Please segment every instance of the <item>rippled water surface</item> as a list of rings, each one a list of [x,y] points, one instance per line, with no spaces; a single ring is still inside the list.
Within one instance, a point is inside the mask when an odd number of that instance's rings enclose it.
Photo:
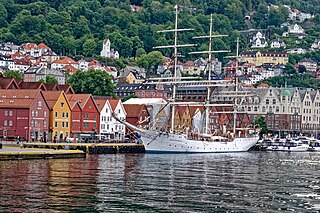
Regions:
[[[216,212],[315,212],[320,210],[320,186],[319,171],[320,153],[284,153],[248,152],[250,153],[226,154],[188,154],[166,155],[147,154],[109,155],[90,156],[85,159],[51,160],[13,161],[0,162],[0,212]]]

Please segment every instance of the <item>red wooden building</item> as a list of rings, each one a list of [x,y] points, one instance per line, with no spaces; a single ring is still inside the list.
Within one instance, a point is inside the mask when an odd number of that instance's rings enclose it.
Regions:
[[[19,136],[23,140],[41,140],[46,141],[48,133],[49,127],[49,108],[47,104],[41,91],[39,90],[0,90],[0,137],[11,140],[15,139]]]
[[[100,113],[98,108],[91,94],[67,94],[67,97],[69,102],[74,104],[76,101],[79,105],[79,107],[78,108],[75,104],[72,110],[72,117],[74,114],[74,118],[71,117],[72,121],[70,121],[75,123],[71,125],[71,132],[75,132],[79,131],[79,126],[75,124],[79,122],[79,113],[81,113],[80,126],[80,133],[85,134],[91,134],[91,135],[100,133],[99,132],[100,118]]]
[[[126,117],[126,121],[131,124],[141,128],[145,128],[145,129],[149,128],[150,116],[146,106],[141,104],[142,105],[134,104],[125,104],[123,105],[127,114]]]
[[[78,102],[76,101],[69,101],[71,109],[71,126],[70,130],[71,138],[74,138],[76,135],[81,133],[81,111],[82,111],[80,106]]]

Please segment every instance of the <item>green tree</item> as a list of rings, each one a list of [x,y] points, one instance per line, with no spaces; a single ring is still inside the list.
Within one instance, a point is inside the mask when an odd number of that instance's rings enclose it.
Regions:
[[[58,83],[57,79],[52,76],[47,75],[46,78],[46,80],[42,79],[37,82],[46,83],[55,83],[53,84]]]
[[[133,94],[132,94],[130,95],[129,95],[123,98],[122,101],[124,102],[132,98],[137,98],[137,96]]]
[[[67,81],[68,84],[72,85],[72,86],[76,93],[86,93],[94,95],[105,96],[113,96],[114,94],[114,90],[115,86],[112,82],[111,78],[105,71],[101,70],[96,70],[90,69],[87,71],[83,71],[79,70],[74,74],[69,77]]]
[[[16,79],[17,80],[22,80],[23,78],[23,74],[21,72],[17,71],[7,70],[9,71],[4,72],[4,77],[11,77]]]
[[[156,69],[158,65],[162,64],[164,61],[164,59],[162,53],[158,51],[153,51],[147,54],[144,54],[139,57],[136,60],[136,64],[137,62],[138,66],[145,68],[148,72],[153,66]]]
[[[85,41],[83,45],[83,54],[86,56],[93,56],[96,52],[97,44],[95,40],[93,39],[89,39]]]
[[[260,133],[261,134],[267,134],[268,132],[267,123],[266,125],[265,119],[262,115],[261,117],[254,121],[254,125],[260,128],[261,128]]]

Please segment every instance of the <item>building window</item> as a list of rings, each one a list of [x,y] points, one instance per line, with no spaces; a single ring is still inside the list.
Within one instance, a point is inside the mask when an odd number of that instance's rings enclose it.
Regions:
[[[72,128],[74,128],[74,122],[72,122]]]
[[[4,126],[7,126],[8,125],[8,121],[6,120],[4,120]]]
[[[62,113],[62,117],[65,117],[65,113],[63,111]]]
[[[8,116],[8,111],[5,111],[5,116]]]
[[[55,123],[55,127],[58,127],[58,123],[56,121]]]
[[[68,129],[68,122],[66,122],[66,126]]]
[[[61,103],[61,108],[65,107],[64,106],[64,103]]]
[[[13,121],[11,120],[10,119],[9,124],[10,127],[13,126]]]
[[[66,112],[66,116],[68,119],[68,112]]]
[[[45,120],[43,123],[43,127],[46,128],[47,126],[47,122]]]
[[[35,113],[32,109],[31,114],[31,116],[34,117],[35,115]]]
[[[44,117],[48,116],[47,115],[47,112],[45,110],[44,112]]]
[[[72,113],[72,118],[74,118],[74,113]]]
[[[269,104],[269,99],[266,99],[266,104]]]
[[[106,113],[108,113],[108,108],[106,108]]]
[[[101,129],[105,129],[105,124],[101,124]]]
[[[107,128],[105,129],[109,130],[109,124],[107,124]]]
[[[96,129],[96,123],[94,123],[93,127]]]
[[[62,127],[64,128],[65,127],[65,123],[63,121],[62,123]]]
[[[91,103],[90,105],[89,103],[88,108],[91,109],[92,107]]]
[[[9,111],[9,116],[12,116],[13,115],[13,111]]]
[[[55,116],[57,119],[58,115],[58,112],[55,112]]]
[[[97,118],[97,115],[95,113],[94,115],[94,120],[98,119]]]
[[[41,107],[42,105],[42,101],[40,99],[38,102],[38,107]]]

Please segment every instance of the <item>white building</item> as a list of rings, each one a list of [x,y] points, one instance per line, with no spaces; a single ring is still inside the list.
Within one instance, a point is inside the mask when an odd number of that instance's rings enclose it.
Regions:
[[[270,46],[272,48],[286,48],[286,46],[285,42],[277,38],[277,39],[272,40]]]
[[[113,139],[114,137],[114,131],[112,131],[112,125],[113,127],[112,121],[113,117],[112,116],[112,109],[108,100],[103,100],[95,99],[95,101],[100,112],[100,132],[99,130],[101,137],[100,135],[100,139]]]
[[[314,49],[320,49],[320,39],[314,39],[316,40],[312,43],[311,48]]]
[[[261,32],[257,32],[257,33],[253,38],[251,41],[252,43],[251,47],[254,48],[263,48],[267,46],[268,44],[266,40],[265,36],[263,36]]]
[[[291,48],[293,49],[289,49],[288,48],[287,53],[294,54],[304,54],[308,51],[307,50],[300,48]]]
[[[291,24],[288,28],[288,32],[294,34],[304,34],[304,30],[300,25],[296,24],[292,25]]]
[[[109,39],[105,39],[103,42],[103,47],[101,52],[100,53],[101,56],[104,57],[109,58],[113,58],[118,59],[119,57],[119,53],[113,49],[111,49],[111,44]]]
[[[110,124],[111,131],[113,132],[113,138],[116,139],[123,140],[125,136],[126,130],[125,125],[121,123],[114,118],[112,116]],[[113,113],[121,120],[126,120],[126,113],[122,103],[121,100],[108,100],[111,107]]]

